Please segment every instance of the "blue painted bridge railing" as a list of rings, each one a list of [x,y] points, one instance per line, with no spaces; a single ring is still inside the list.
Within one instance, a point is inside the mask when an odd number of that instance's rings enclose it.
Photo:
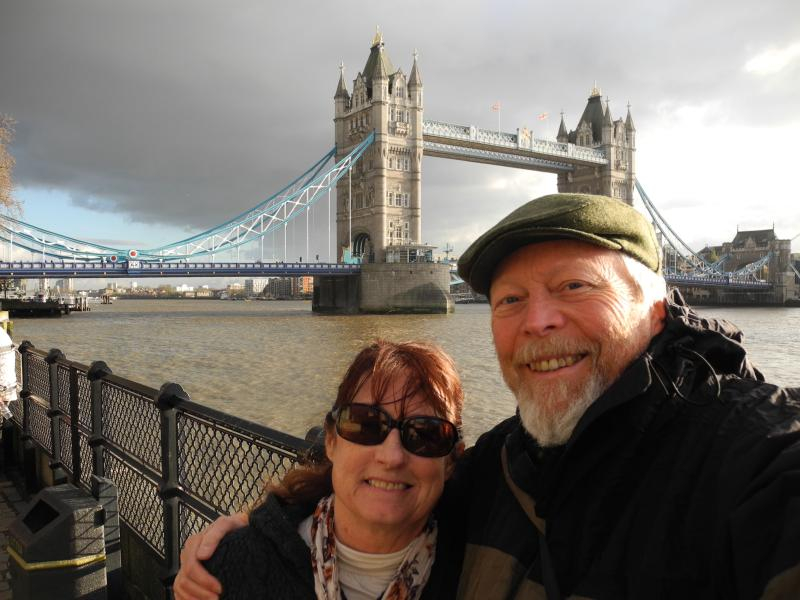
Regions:
[[[360,264],[323,263],[317,262],[295,262],[291,263],[250,261],[244,262],[170,262],[129,260],[120,262],[42,261],[35,262],[6,261],[0,262],[0,277],[34,278],[41,277],[70,278],[153,277],[224,277],[249,275],[254,276],[355,275],[361,272]]]
[[[101,360],[88,366],[67,360],[60,350],[42,351],[27,342],[20,344],[17,355],[17,377],[22,386],[19,400],[10,403],[11,422],[22,445],[17,450],[29,493],[38,489],[39,456],[45,453],[54,484],[69,482],[89,491],[93,474],[111,479],[119,490],[119,517],[163,569],[162,585],[169,590],[179,565],[179,552],[187,537],[221,514],[238,511],[259,499],[266,480],[277,481],[306,454],[312,443],[192,402],[180,386],[169,382],[157,390],[115,375]]]

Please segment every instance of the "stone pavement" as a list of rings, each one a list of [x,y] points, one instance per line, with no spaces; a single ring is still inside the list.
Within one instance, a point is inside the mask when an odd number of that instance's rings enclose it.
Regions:
[[[11,600],[12,596],[9,582],[8,555],[6,550],[7,542],[6,534],[10,524],[24,506],[25,502],[1,465],[0,468],[0,600]]]

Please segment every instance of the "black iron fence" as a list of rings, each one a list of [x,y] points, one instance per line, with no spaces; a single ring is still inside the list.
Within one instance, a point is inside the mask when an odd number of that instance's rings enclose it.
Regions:
[[[89,491],[92,474],[112,479],[119,489],[119,517],[150,550],[164,568],[164,585],[170,586],[178,567],[179,550],[189,535],[196,532],[219,515],[234,512],[258,499],[266,479],[279,480],[310,448],[309,442],[192,402],[179,384],[167,383],[157,390],[114,375],[105,363],[98,361],[89,366],[67,360],[61,351],[42,352],[28,342],[23,342],[18,348],[17,377],[22,386],[19,401],[11,403],[12,421],[21,433],[23,465],[28,489],[37,489],[35,446],[47,455],[54,485],[69,481]]]

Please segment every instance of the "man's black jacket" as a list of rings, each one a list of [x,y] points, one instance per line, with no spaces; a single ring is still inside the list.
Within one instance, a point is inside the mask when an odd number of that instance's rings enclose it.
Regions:
[[[583,597],[598,598],[800,598],[800,389],[783,389],[766,383],[746,358],[739,331],[728,324],[699,318],[676,293],[670,302],[666,326],[649,347],[587,411],[564,447],[541,449],[513,417],[482,436],[468,453],[455,480],[449,485],[439,513],[463,524],[466,547],[458,597],[475,599]]]

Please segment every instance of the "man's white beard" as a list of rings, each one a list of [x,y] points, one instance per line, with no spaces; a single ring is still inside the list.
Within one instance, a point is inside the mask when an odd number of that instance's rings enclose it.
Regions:
[[[587,382],[576,390],[570,390],[571,386],[566,381],[560,381],[548,386],[538,386],[536,390],[524,384],[514,391],[518,403],[521,422],[526,431],[543,447],[562,445],[567,442],[578,422],[588,408],[605,390],[607,386],[600,374],[595,371]]]
[[[533,363],[548,357],[557,356],[584,355],[583,361],[593,361],[589,366],[589,375],[580,379],[554,380],[546,383],[532,381],[513,368],[503,376],[517,401],[523,426],[537,441],[542,447],[561,445],[569,439],[577,423],[588,408],[610,385],[608,365],[597,363],[605,361],[600,355],[601,348],[598,343],[552,338],[544,342],[530,343],[516,351],[513,362],[518,367]]]

